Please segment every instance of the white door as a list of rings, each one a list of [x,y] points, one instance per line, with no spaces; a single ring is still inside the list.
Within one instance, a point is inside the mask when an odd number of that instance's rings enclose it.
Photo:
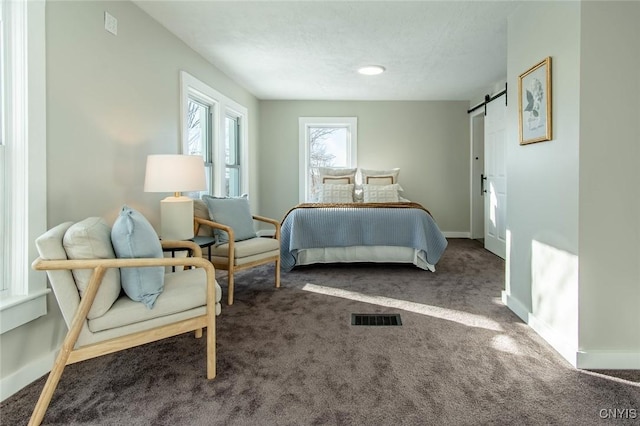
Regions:
[[[503,99],[499,98],[487,104],[487,114],[485,118],[485,176],[484,183],[485,231],[484,240],[485,248],[504,259],[506,255],[506,192],[507,188],[506,181],[506,106]]]
[[[484,239],[484,196],[481,177],[484,176],[484,159],[485,155],[484,142],[485,133],[484,126],[484,109],[480,110],[471,116],[470,127],[471,125],[471,221],[471,239]]]

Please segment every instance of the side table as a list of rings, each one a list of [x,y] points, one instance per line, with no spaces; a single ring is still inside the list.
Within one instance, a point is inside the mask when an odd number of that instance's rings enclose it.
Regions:
[[[207,248],[208,258],[208,259],[211,263],[211,246],[215,243],[215,239],[214,237],[204,236],[196,236],[191,239],[191,241],[192,241],[199,245],[201,249]]]
[[[207,248],[208,259],[211,263],[211,247],[215,242],[215,238],[207,236],[196,236],[185,241],[192,241],[199,245],[201,249]],[[175,257],[175,251],[184,251],[186,250],[191,251],[187,248],[171,248],[162,250],[171,252],[171,257]],[[172,266],[172,272],[175,272],[175,266]]]

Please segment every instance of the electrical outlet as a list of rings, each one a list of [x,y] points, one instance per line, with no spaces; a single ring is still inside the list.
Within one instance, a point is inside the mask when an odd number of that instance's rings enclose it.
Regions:
[[[117,35],[117,19],[113,16],[107,12],[105,11],[104,19],[105,23],[105,28],[106,30],[114,35]]]

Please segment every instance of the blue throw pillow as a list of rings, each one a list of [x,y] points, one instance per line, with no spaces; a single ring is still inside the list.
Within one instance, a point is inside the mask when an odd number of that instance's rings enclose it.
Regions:
[[[162,247],[157,233],[145,217],[137,211],[125,205],[122,209],[112,228],[111,235],[112,244],[117,258],[164,258]],[[155,267],[124,268],[120,269],[121,285],[128,297],[135,301],[140,301],[150,309],[154,306],[156,299],[164,289],[164,267],[160,266]]]
[[[205,195],[201,196],[207,205],[209,211],[210,219],[218,223],[231,227],[234,232],[234,241],[240,241],[257,237],[255,230],[249,203],[246,196],[238,197],[222,198]],[[223,231],[217,231],[216,236],[219,242],[223,243],[228,242],[228,234]]]

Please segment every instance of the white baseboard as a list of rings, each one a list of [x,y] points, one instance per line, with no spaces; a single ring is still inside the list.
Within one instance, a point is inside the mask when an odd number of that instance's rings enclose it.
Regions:
[[[587,350],[577,352],[577,367],[581,369],[592,369],[596,370],[601,369],[610,369],[614,370],[621,369],[640,370],[640,352],[624,351],[600,351],[596,350],[592,351]]]
[[[505,291],[502,291],[502,302],[520,318],[524,322],[528,324],[529,313],[527,308]]]
[[[470,238],[470,232],[466,232],[448,231],[442,231],[443,235],[447,238]]]
[[[54,351],[24,366],[20,369],[4,378],[0,379],[0,401],[3,401],[28,385],[51,371],[58,351]]]
[[[577,345],[571,345],[567,343],[567,340],[564,336],[558,335],[554,329],[550,327],[545,323],[541,321],[531,314],[529,315],[528,325],[538,334],[572,366],[577,368],[577,353],[578,355]]]
[[[640,352],[635,351],[581,350],[575,347],[566,344],[566,338],[557,335],[554,330],[531,314],[524,305],[505,291],[502,291],[502,302],[538,334],[556,351],[574,367],[581,369],[591,369],[598,370],[609,369],[614,370],[625,369],[640,370]]]
[[[554,330],[531,314],[523,304],[505,291],[502,291],[502,300],[505,305],[538,334],[560,355],[569,362],[572,366],[576,367],[577,361],[577,348],[566,345],[565,339],[557,335]]]

